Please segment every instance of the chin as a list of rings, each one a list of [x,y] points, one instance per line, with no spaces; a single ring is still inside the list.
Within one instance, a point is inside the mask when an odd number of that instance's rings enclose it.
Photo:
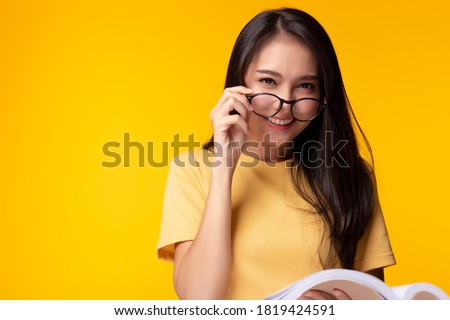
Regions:
[[[302,130],[294,130],[290,132],[282,132],[284,133],[270,131],[265,134],[269,137],[270,137],[270,141],[276,143],[277,146],[285,143],[289,143],[293,141],[296,136],[301,133]],[[268,139],[267,136],[266,139]]]

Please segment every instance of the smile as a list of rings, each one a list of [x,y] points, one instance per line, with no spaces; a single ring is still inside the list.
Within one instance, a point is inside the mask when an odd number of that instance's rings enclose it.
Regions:
[[[268,117],[267,119],[272,123],[283,126],[287,125],[293,122],[294,119],[286,119],[282,120],[272,117]]]

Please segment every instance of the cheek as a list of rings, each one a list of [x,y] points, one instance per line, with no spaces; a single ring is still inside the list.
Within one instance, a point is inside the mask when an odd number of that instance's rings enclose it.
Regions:
[[[253,132],[258,133],[260,133],[264,124],[265,120],[252,112],[249,115],[249,119],[248,121],[250,130]]]

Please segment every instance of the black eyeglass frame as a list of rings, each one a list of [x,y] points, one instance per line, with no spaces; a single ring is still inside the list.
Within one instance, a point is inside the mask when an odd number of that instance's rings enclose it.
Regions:
[[[250,94],[246,95],[246,96],[250,103],[254,97],[262,95],[268,95],[272,96],[276,98],[280,101],[280,103],[276,111],[272,115],[268,116],[266,116],[259,114],[254,110],[253,111],[255,114],[261,117],[266,118],[272,117],[278,113],[279,113],[283,106],[283,104],[287,104],[291,105],[291,109],[290,110],[292,115],[295,120],[302,122],[310,122],[320,114],[321,110],[325,108],[327,104],[318,99],[306,97],[295,100],[286,100],[281,98],[274,94],[270,93],[257,93],[253,94]],[[299,119],[296,118],[293,112],[293,108],[294,104],[298,102],[304,100],[311,100],[319,102],[319,109],[315,115],[311,118],[307,120],[303,120]]]

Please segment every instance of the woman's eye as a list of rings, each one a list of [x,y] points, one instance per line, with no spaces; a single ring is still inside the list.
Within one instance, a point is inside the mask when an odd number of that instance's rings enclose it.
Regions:
[[[276,84],[274,80],[270,78],[264,78],[259,81],[265,84]]]
[[[313,84],[309,83],[303,83],[299,85],[300,88],[305,89],[312,89],[314,88]]]

